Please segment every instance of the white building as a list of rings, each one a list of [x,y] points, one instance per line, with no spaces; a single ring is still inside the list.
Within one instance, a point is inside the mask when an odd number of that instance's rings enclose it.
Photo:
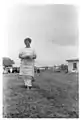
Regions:
[[[79,72],[79,59],[70,59],[65,61],[69,62],[68,63],[68,71],[71,72]]]

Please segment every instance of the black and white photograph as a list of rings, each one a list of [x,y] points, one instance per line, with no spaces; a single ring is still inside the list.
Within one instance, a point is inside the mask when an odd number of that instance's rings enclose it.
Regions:
[[[3,118],[79,118],[79,50],[78,52],[79,46],[79,27],[78,23],[79,13],[78,11],[79,7],[73,4],[42,4],[44,5],[36,4],[25,4],[19,3],[21,4],[15,4],[8,8],[8,14],[6,14],[6,23],[5,34],[4,38],[6,42],[5,42],[4,46],[7,46],[7,51],[5,48],[6,54],[3,58],[2,68],[3,68],[2,74],[3,78],[3,103],[2,107],[3,111],[2,114]]]

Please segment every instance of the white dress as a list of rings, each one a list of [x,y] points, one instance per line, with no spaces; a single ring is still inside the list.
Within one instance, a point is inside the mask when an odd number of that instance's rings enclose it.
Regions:
[[[20,70],[20,75],[26,76],[34,77],[34,59],[21,59]],[[35,51],[31,48],[25,48],[21,50],[19,54],[22,54],[24,56],[30,55],[31,56],[35,55]],[[23,80],[25,81],[25,85],[32,86],[31,81],[33,81],[29,79],[29,77],[28,78],[28,79]]]

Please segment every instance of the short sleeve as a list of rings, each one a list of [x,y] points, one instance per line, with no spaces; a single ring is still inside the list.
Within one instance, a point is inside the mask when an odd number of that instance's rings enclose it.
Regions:
[[[19,52],[19,54],[22,54],[24,50],[22,49],[20,49]]]

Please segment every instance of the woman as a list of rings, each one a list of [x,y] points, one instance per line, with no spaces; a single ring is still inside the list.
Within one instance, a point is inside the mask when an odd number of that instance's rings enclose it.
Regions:
[[[34,78],[34,59],[36,59],[36,55],[34,51],[30,46],[32,40],[30,38],[26,38],[24,41],[26,47],[20,51],[19,56],[19,57],[21,60],[20,71],[20,75],[22,75],[24,80],[25,85],[27,89],[31,89],[32,85],[32,81]]]

